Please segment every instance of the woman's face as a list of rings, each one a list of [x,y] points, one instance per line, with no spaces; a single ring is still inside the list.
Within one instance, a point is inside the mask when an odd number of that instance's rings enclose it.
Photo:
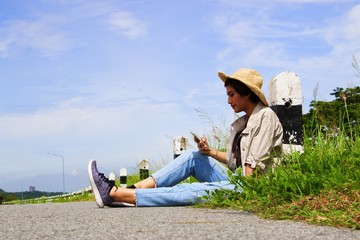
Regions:
[[[242,96],[237,93],[234,88],[228,85],[227,87],[226,85],[226,90],[228,97],[228,104],[233,108],[235,113],[237,113],[241,112],[245,110],[247,105],[248,105],[248,96]]]

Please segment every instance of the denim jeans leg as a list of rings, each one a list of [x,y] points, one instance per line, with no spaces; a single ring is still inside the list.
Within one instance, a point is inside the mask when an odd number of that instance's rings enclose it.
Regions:
[[[189,177],[192,176],[200,182],[207,182],[226,181],[228,169],[222,165],[216,160],[212,158],[202,154],[197,151],[187,151],[182,154],[173,160],[164,167],[158,171],[151,175],[154,179],[158,188],[163,187],[171,187],[179,183]]]
[[[136,207],[145,207],[168,206],[182,206],[191,205],[203,201],[201,197],[207,195],[209,191],[212,191],[216,189],[222,189],[233,190],[235,186],[227,181],[219,181],[217,182],[209,182],[199,183],[201,182],[179,184],[175,186],[171,187],[165,187],[145,189],[135,189],[136,197]]]

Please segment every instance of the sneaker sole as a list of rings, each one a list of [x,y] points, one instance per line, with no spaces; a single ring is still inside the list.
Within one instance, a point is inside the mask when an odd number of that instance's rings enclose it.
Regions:
[[[92,163],[96,160],[91,160],[88,165],[88,177],[89,175],[90,184],[92,188],[93,192],[95,196],[96,203],[99,208],[104,208],[104,204],[102,200],[98,189],[94,181],[93,175],[92,172]]]
[[[135,207],[135,205],[133,204],[128,203],[124,202],[113,202],[107,207]]]

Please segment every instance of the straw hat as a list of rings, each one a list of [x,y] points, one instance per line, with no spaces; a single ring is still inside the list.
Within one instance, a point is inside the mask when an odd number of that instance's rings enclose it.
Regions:
[[[260,99],[263,104],[267,106],[269,106],[267,102],[266,98],[261,89],[263,82],[262,76],[255,70],[246,68],[242,68],[238,70],[233,74],[234,75],[229,76],[221,72],[218,72],[218,75],[223,82],[225,83],[227,79],[232,79],[237,80],[241,82],[251,89]]]

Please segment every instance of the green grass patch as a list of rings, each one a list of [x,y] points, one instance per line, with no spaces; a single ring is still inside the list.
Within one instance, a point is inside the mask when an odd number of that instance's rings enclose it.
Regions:
[[[316,137],[305,137],[304,153],[295,153],[284,156],[282,165],[266,175],[255,174],[250,177],[241,177],[241,170],[235,174],[229,175],[230,180],[236,187],[236,191],[219,190],[209,194],[208,201],[202,206],[230,208],[249,211],[266,218],[277,219],[293,219],[317,224],[346,227],[360,230],[360,142],[359,133],[354,140],[340,133],[335,136],[328,136],[319,131]]]

